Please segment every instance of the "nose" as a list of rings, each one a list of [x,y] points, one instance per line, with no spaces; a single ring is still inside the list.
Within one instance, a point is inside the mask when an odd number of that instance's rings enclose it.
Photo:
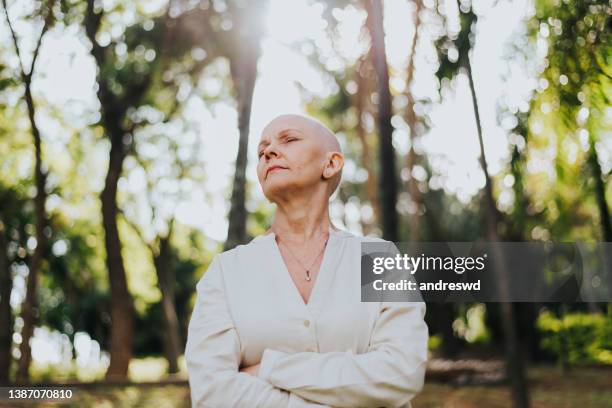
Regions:
[[[278,155],[275,144],[271,143],[265,147],[263,151],[263,155],[267,162],[272,156],[277,157]]]

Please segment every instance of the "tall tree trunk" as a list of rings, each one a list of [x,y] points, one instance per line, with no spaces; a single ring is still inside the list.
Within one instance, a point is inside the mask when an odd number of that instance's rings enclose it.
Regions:
[[[371,153],[367,138],[367,134],[365,130],[363,122],[360,117],[357,126],[357,135],[362,147],[362,163],[368,175],[366,182],[366,194],[370,203],[371,203],[374,216],[374,225],[380,220],[380,205],[377,195],[377,189],[375,177],[375,172],[371,162]],[[358,107],[358,115],[362,115],[362,110]],[[370,230],[372,222],[370,222],[366,229]],[[365,230],[364,233],[368,233]]]
[[[368,61],[363,58],[358,61],[359,66],[356,71],[356,81],[358,85],[358,89],[355,98],[355,105],[357,112],[357,116],[356,133],[362,147],[362,164],[368,174],[366,182],[366,194],[372,206],[374,215],[374,223],[380,222],[380,214],[379,201],[377,197],[377,189],[375,177],[375,172],[372,163],[371,153],[366,130],[363,121],[363,116],[367,110],[365,102],[367,88],[366,87],[366,78],[363,76],[367,73],[362,69]],[[368,226],[368,230],[372,226]]]
[[[528,225],[528,210],[530,203],[524,188],[525,151],[526,147],[521,151],[516,143],[513,147],[510,164],[510,170],[514,180],[512,188],[514,192],[514,208],[512,216],[512,221],[505,224],[507,237],[510,241],[521,242],[526,241],[526,236]],[[515,303],[514,305],[520,340],[522,349],[527,352],[530,361],[536,361],[541,358],[540,342],[541,338],[540,334],[536,326],[536,322],[540,305],[539,303]],[[527,129],[526,124],[529,117],[518,114],[518,126],[513,130],[525,139],[525,147],[527,144]]]
[[[508,231],[511,239],[517,241],[523,241],[524,239],[527,226],[526,220],[527,216],[527,212],[529,204],[525,195],[523,177],[523,170],[524,162],[522,153],[519,150],[518,146],[514,145],[510,163],[510,169],[514,179],[514,183],[512,187],[514,192],[514,206],[513,217],[514,221],[512,225],[508,225]]]
[[[107,380],[122,380],[127,378],[129,365],[132,355],[134,309],[133,300],[128,288],[126,273],[122,256],[122,246],[118,229],[118,221],[117,188],[123,165],[128,150],[123,137],[129,135],[133,138],[129,131],[123,128],[127,110],[137,106],[150,87],[152,70],[139,77],[139,81],[128,85],[123,97],[119,97],[111,91],[108,79],[104,75],[107,63],[108,46],[101,46],[95,39],[102,21],[103,12],[95,10],[94,0],[87,0],[84,23],[86,34],[91,43],[90,53],[95,59],[98,70],[96,78],[98,88],[97,95],[101,105],[102,122],[105,134],[110,143],[109,162],[104,187],[100,195],[102,211],[102,222],[105,235],[106,264],[111,291],[110,313],[111,317],[110,364],[106,374]]]
[[[238,110],[239,143],[236,161],[229,218],[228,236],[224,246],[226,250],[246,242],[248,238],[246,228],[247,214],[245,205],[246,197],[246,173],[250,120],[253,94],[257,75],[257,64],[259,56],[259,48],[258,44],[250,49],[245,49],[243,54],[230,61],[230,67],[237,100]]]
[[[600,221],[603,240],[608,242],[612,242],[612,226],[609,208],[606,201],[606,187],[599,160],[595,144],[595,140],[593,135],[590,135],[589,140],[589,146],[588,159],[595,182],[595,193],[600,216]]]
[[[47,198],[46,185],[46,176],[42,168],[42,145],[40,133],[35,120],[35,107],[31,92],[31,74],[25,85],[25,96],[35,149],[35,164],[34,175],[36,187],[36,195],[34,199],[36,226],[36,247],[29,268],[26,289],[26,296],[22,306],[23,329],[21,333],[22,341],[20,345],[20,358],[16,378],[17,382],[21,383],[29,381],[29,369],[31,361],[31,347],[30,342],[38,316],[37,303],[37,292],[38,276],[47,246],[47,238],[44,231],[48,223],[45,207]]]
[[[411,226],[410,233],[412,242],[419,240],[420,232],[421,211],[423,206],[420,190],[418,188],[418,183],[413,174],[413,170],[417,160],[417,155],[414,148],[417,137],[418,119],[414,109],[415,101],[412,92],[412,87],[414,79],[414,69],[416,50],[421,22],[420,16],[420,12],[422,8],[422,0],[414,0],[415,9],[414,14],[414,35],[412,40],[410,57],[408,62],[405,92],[407,99],[406,113],[405,115],[410,131],[411,146],[407,156],[407,168],[409,169],[408,190],[411,200],[416,207],[416,211],[411,218]]]
[[[514,201],[513,222],[506,226],[510,241],[521,242],[526,240],[525,235],[528,227],[527,222],[527,210],[530,205],[528,198],[525,194],[524,187],[523,169],[525,164],[524,156],[515,144],[513,150],[510,165],[511,173],[514,178],[513,190],[515,197]],[[521,348],[528,352],[529,361],[537,361],[541,357],[540,343],[541,337],[536,325],[538,311],[540,307],[539,303],[515,303],[514,305],[521,342]],[[526,133],[521,136],[526,137]]]
[[[434,303],[428,304],[426,317],[428,325],[432,328],[432,332],[439,333],[441,337],[442,341],[440,349],[441,355],[445,358],[453,358],[457,356],[462,349],[464,342],[455,335],[453,328],[453,324],[456,314],[455,304],[446,302],[441,303]],[[435,214],[435,210],[431,209],[425,213],[425,220],[427,223],[427,228],[430,232],[429,240],[433,242],[442,242],[449,239],[443,235],[440,225],[439,214]]]
[[[12,359],[11,352],[12,345],[13,323],[10,301],[10,297],[12,289],[12,281],[7,249],[8,241],[6,237],[7,227],[5,223],[0,219],[0,386],[8,385],[10,381],[10,371]]]
[[[154,262],[158,279],[158,285],[162,295],[161,301],[165,327],[164,342],[164,347],[167,361],[169,365],[168,370],[171,375],[179,372],[178,359],[181,353],[181,341],[179,331],[179,323],[176,311],[174,294],[175,276],[171,263],[172,255],[172,250],[170,242],[170,235],[159,239],[159,252],[154,258]]]
[[[493,245],[495,268],[498,273],[498,284],[502,298],[501,306],[502,320],[502,326],[505,338],[506,354],[506,368],[512,387],[512,392],[515,406],[519,408],[525,408],[529,406],[529,400],[523,365],[523,357],[521,352],[516,329],[513,304],[507,300],[507,296],[510,280],[503,255],[496,243],[500,241],[497,229],[500,217],[495,202],[492,189],[492,182],[488,170],[485,152],[478,104],[469,56],[464,54],[462,64],[467,71],[480,147],[480,161],[485,177],[485,192],[487,227],[488,239]]]
[[[120,177],[125,156],[122,132],[117,131],[111,135],[111,147],[109,155],[109,164],[104,187],[100,195],[103,223],[105,234],[106,264],[108,270],[111,295],[110,311],[111,315],[111,325],[110,364],[105,377],[110,380],[123,379],[127,378],[129,363],[132,356],[133,322],[134,317],[133,300],[128,288],[127,279],[121,252],[122,247],[119,234],[117,220],[118,215],[117,196],[117,185]]]
[[[141,229],[134,223],[125,216],[125,220],[133,229],[150,251],[158,280],[158,287],[161,293],[161,302],[164,330],[161,334],[164,351],[168,364],[168,373],[174,374],[179,372],[178,359],[182,351],[182,347],[179,323],[176,310],[174,289],[175,283],[174,263],[173,262],[174,256],[173,249],[171,245],[171,238],[175,220],[173,218],[169,223],[168,232],[166,236],[162,236],[158,235],[153,243],[147,241]]]
[[[367,25],[371,40],[373,64],[376,72],[378,93],[378,126],[380,142],[379,144],[380,152],[379,156],[380,164],[379,183],[381,220],[383,234],[383,238],[390,241],[397,241],[399,237],[398,232],[398,217],[396,208],[397,198],[397,181],[395,167],[395,154],[392,142],[393,127],[391,123],[392,109],[392,100],[389,85],[389,76],[385,50],[382,0],[371,0],[366,3],[368,8]]]
[[[35,157],[34,172],[34,180],[36,188],[36,195],[34,200],[36,227],[36,247],[30,263],[26,289],[26,296],[22,306],[23,327],[21,332],[22,342],[20,346],[20,358],[16,378],[17,382],[27,382],[29,378],[29,369],[31,361],[31,349],[30,342],[34,329],[38,312],[36,309],[37,287],[38,274],[42,264],[47,245],[47,238],[44,232],[48,224],[45,208],[47,196],[46,187],[46,175],[43,170],[42,145],[41,136],[35,119],[36,109],[31,90],[32,79],[43,38],[53,21],[53,12],[54,2],[48,3],[42,30],[37,40],[30,65],[29,72],[25,71],[18,41],[9,16],[6,0],[2,0],[7,22],[12,38],[14,47],[19,61],[21,78],[25,89],[24,93],[33,140]]]

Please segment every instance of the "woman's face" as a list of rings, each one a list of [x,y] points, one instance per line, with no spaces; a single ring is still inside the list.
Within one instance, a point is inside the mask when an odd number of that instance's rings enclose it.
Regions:
[[[258,149],[258,160],[257,170],[258,178],[265,196],[271,201],[275,202],[274,197],[297,190],[306,191],[326,187],[322,180],[322,176],[326,161],[326,150],[324,145],[316,134],[316,129],[308,123],[307,119],[291,116],[277,118],[264,129]]]

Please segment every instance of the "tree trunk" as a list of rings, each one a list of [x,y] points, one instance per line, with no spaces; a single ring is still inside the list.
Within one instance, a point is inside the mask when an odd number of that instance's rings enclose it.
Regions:
[[[2,1],[6,18],[20,66],[20,74],[25,90],[24,95],[35,149],[34,180],[36,188],[36,195],[34,200],[36,227],[36,247],[30,263],[26,289],[26,296],[22,306],[23,327],[21,332],[22,342],[20,346],[20,360],[18,366],[16,378],[17,382],[27,382],[29,378],[29,369],[31,358],[30,340],[33,333],[38,311],[36,310],[37,284],[38,274],[41,267],[46,249],[47,239],[44,232],[48,222],[45,207],[47,195],[46,190],[46,176],[42,164],[42,143],[40,133],[35,118],[35,106],[31,90],[31,84],[43,37],[49,28],[54,18],[53,12],[54,2],[48,4],[47,14],[44,19],[43,27],[36,43],[30,64],[29,73],[25,72],[18,40],[9,16],[6,0]]]
[[[245,205],[246,197],[246,173],[250,120],[253,94],[257,75],[257,64],[259,56],[258,46],[254,46],[251,50],[244,49],[245,53],[229,62],[237,101],[238,111],[239,143],[236,161],[229,218],[228,236],[223,249],[227,250],[246,242],[248,238],[246,228],[247,214]]]
[[[427,314],[428,324],[432,329],[433,332],[440,334],[442,341],[440,349],[441,355],[445,358],[455,358],[461,351],[465,343],[454,335],[453,324],[456,314],[455,305],[452,303],[445,302],[443,303],[432,303],[427,306]],[[448,239],[441,231],[439,217],[434,211],[430,210],[425,215],[425,221],[427,221],[427,228],[430,232],[428,239],[434,242],[442,242]]]
[[[593,176],[595,180],[595,191],[597,203],[600,215],[600,221],[603,241],[612,242],[612,227],[610,214],[605,195],[606,195],[606,188],[605,183],[600,166],[595,144],[594,136],[590,134],[589,141],[589,147],[588,160],[591,167]]]
[[[516,242],[522,242],[526,241],[526,234],[528,226],[528,210],[530,203],[524,189],[524,179],[523,174],[526,163],[524,151],[519,150],[518,146],[514,144],[510,164],[510,171],[514,178],[514,182],[512,187],[514,192],[514,210],[512,216],[512,222],[506,223],[507,238]],[[541,357],[540,343],[541,337],[539,332],[536,326],[536,322],[540,305],[537,303],[514,303],[519,334],[521,342],[521,348],[526,352],[530,361],[538,361]],[[526,121],[529,118],[518,116],[519,124],[514,130],[521,135],[527,144],[527,134]]]
[[[10,371],[12,359],[11,352],[12,345],[13,323],[10,302],[10,298],[12,287],[12,281],[7,249],[8,241],[6,237],[7,226],[0,219],[0,386],[8,385],[10,381]]]
[[[514,192],[514,203],[513,220],[512,225],[508,225],[508,232],[512,240],[523,241],[524,239],[527,226],[527,211],[529,204],[527,201],[524,190],[523,173],[524,161],[522,155],[517,146],[514,145],[510,165],[511,173],[514,178],[514,183],[512,187]]]
[[[397,198],[397,182],[395,168],[395,154],[392,139],[393,128],[391,123],[392,109],[392,100],[389,85],[389,77],[385,51],[382,4],[381,0],[371,0],[367,2],[368,8],[367,25],[372,44],[372,56],[377,78],[378,98],[378,122],[380,154],[379,153],[380,166],[379,183],[381,220],[383,235],[383,239],[391,241],[398,241],[398,217],[396,208]]]
[[[495,243],[500,241],[497,228],[500,217],[495,202],[492,190],[492,182],[488,172],[477,99],[469,56],[467,54],[463,56],[463,65],[467,71],[479,141],[480,149],[480,161],[485,177],[485,192],[487,227],[488,240],[493,244],[492,248],[494,252],[493,257],[497,273],[498,285],[502,298],[500,303],[502,320],[502,328],[505,336],[506,356],[506,370],[512,386],[512,391],[515,407],[522,408],[529,407],[529,400],[523,365],[523,357],[521,352],[516,329],[513,304],[508,301],[507,295],[510,281],[503,254]]]
[[[411,146],[407,156],[407,167],[409,170],[409,176],[407,189],[411,199],[416,208],[415,212],[411,218],[411,228],[410,233],[412,241],[418,241],[420,236],[420,227],[422,204],[422,199],[417,180],[413,176],[413,170],[417,160],[417,155],[414,148],[417,137],[417,127],[418,119],[414,110],[415,101],[411,88],[413,84],[414,76],[414,67],[416,50],[421,22],[420,13],[422,6],[421,0],[414,0],[415,7],[414,16],[414,34],[411,46],[411,51],[408,64],[405,90],[405,94],[407,98],[406,114],[406,118],[410,131]]]
[[[380,215],[379,202],[377,196],[377,189],[375,177],[375,172],[372,163],[370,151],[370,147],[368,143],[367,132],[363,120],[363,116],[366,111],[366,106],[364,102],[366,95],[366,81],[361,68],[366,64],[366,59],[360,59],[359,65],[356,71],[356,81],[358,85],[358,89],[355,98],[355,105],[357,112],[357,121],[356,130],[357,136],[360,141],[362,148],[362,164],[368,174],[366,182],[366,194],[372,206],[374,215],[374,223],[380,222]],[[368,230],[372,225],[368,225]],[[368,232],[364,230],[364,234]]]
[[[149,92],[155,70],[151,69],[146,73],[140,75],[132,82],[125,80],[123,96],[116,95],[111,89],[111,82],[116,79],[106,76],[110,45],[101,46],[95,39],[102,21],[103,11],[95,11],[95,0],[87,0],[84,22],[85,32],[91,44],[90,54],[94,57],[97,67],[96,81],[98,88],[97,95],[101,105],[102,122],[105,135],[110,140],[109,164],[104,186],[100,196],[102,211],[102,219],[105,236],[106,264],[108,270],[111,296],[110,313],[111,317],[110,364],[105,377],[109,380],[122,380],[127,378],[132,351],[134,311],[133,300],[128,288],[127,278],[121,251],[122,247],[117,222],[119,211],[117,203],[117,188],[124,160],[129,150],[124,136],[135,137],[124,123],[128,111],[141,105],[143,97]],[[164,34],[163,41],[167,41],[166,24],[160,24]]]
[[[118,211],[117,202],[117,184],[122,170],[122,166],[125,156],[121,132],[111,135],[111,147],[109,157],[109,165],[104,188],[100,196],[102,208],[103,225],[105,233],[106,265],[108,270],[111,294],[111,325],[110,364],[105,377],[110,380],[119,380],[127,378],[129,363],[132,356],[133,322],[134,316],[133,301],[127,285],[127,279],[121,252],[121,244],[117,222]]]
[[[47,245],[47,238],[45,234],[45,229],[48,224],[45,208],[47,196],[46,187],[46,176],[42,168],[42,145],[40,133],[35,120],[35,107],[31,92],[31,73],[25,85],[25,97],[35,149],[35,163],[34,176],[36,188],[36,195],[34,199],[36,226],[36,247],[29,268],[26,289],[26,296],[22,306],[23,329],[21,333],[22,341],[20,345],[20,358],[16,378],[17,382],[22,383],[29,381],[29,369],[31,361],[31,347],[30,342],[38,316],[37,303],[37,293],[38,275],[41,268]]]
[[[164,337],[163,335],[165,354],[169,365],[168,370],[171,375],[179,372],[178,359],[181,353],[181,341],[179,331],[179,324],[175,306],[175,299],[174,292],[175,278],[171,263],[172,255],[172,250],[169,236],[160,239],[159,244],[159,253],[154,258],[154,262],[158,279],[158,285],[162,295],[161,301],[165,327]]]
[[[438,334],[441,338],[441,344],[439,350],[441,358],[451,359],[456,357],[462,349],[464,342],[460,339],[456,337],[453,328],[453,324],[456,314],[454,303],[439,303],[431,302],[427,306],[426,322],[432,334]]]

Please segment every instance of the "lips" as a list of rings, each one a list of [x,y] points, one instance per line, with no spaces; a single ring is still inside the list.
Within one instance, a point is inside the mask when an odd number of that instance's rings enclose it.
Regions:
[[[266,171],[266,178],[271,171],[279,169],[285,169],[287,168],[277,165],[272,165],[274,166],[270,166]]]

